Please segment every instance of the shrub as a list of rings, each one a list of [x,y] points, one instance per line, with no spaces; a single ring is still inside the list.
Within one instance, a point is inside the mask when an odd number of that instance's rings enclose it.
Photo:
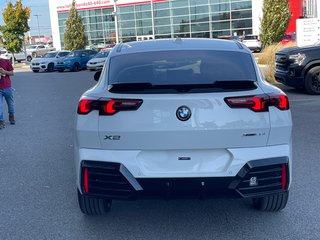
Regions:
[[[280,50],[284,48],[295,47],[296,45],[296,43],[294,42],[290,42],[284,45],[280,43],[268,46],[263,50],[258,59],[258,64],[265,65],[266,65],[266,68],[264,73],[265,75],[265,77],[268,82],[275,83],[276,81],[274,77],[275,65],[275,53]]]

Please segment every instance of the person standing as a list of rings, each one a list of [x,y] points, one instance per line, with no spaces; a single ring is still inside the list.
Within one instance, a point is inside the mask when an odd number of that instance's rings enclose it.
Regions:
[[[4,108],[3,99],[5,99],[7,103],[8,107],[9,119],[10,124],[15,124],[14,111],[14,107],[13,90],[11,86],[11,81],[10,76],[13,76],[13,67],[10,61],[2,58],[0,58],[0,77],[1,75],[0,82],[0,129],[4,128],[5,127],[4,114],[3,110]]]

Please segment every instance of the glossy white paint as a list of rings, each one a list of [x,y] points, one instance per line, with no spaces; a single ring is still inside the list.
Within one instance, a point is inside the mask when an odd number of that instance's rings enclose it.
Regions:
[[[241,51],[252,56],[252,63],[256,71],[258,89],[247,91],[206,93],[154,94],[116,94],[108,92],[106,83],[108,62],[112,57],[117,55],[142,51],[151,51],[156,43],[152,41],[143,43],[126,44],[122,51],[117,51],[117,46],[113,49],[108,58],[100,80],[96,86],[84,93],[83,98],[118,98],[143,99],[143,103],[138,110],[119,112],[112,116],[99,116],[98,111],[94,111],[87,115],[78,115],[76,127],[75,160],[78,176],[78,188],[80,183],[80,166],[82,160],[122,163],[135,177],[144,178],[169,177],[212,177],[235,176],[238,172],[248,161],[279,157],[288,157],[291,174],[292,149],[291,136],[292,123],[290,110],[281,111],[274,107],[270,107],[268,112],[257,113],[247,109],[231,109],[225,102],[223,98],[227,97],[282,93],[279,89],[265,82],[261,75],[250,51],[246,48],[241,49],[237,44],[231,41],[206,40],[161,41],[158,48],[201,49],[222,49],[230,51]],[[183,122],[176,118],[176,109],[183,105],[188,106],[192,112],[191,118],[187,121]],[[105,139],[105,135],[120,136],[120,140],[113,140]],[[245,134],[256,134],[253,136],[245,136]],[[188,160],[178,160],[182,157]]]

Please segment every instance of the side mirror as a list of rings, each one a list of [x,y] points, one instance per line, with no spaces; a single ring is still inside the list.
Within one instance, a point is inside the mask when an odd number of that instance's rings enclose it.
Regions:
[[[94,80],[97,81],[98,81],[102,72],[103,71],[97,71],[94,75]]]

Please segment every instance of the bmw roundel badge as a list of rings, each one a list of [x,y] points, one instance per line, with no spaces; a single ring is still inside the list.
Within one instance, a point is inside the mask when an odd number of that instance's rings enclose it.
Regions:
[[[179,120],[184,121],[188,121],[186,120],[190,119],[191,115],[191,111],[190,108],[189,108],[186,106],[182,106],[178,108],[176,112],[176,115]]]

